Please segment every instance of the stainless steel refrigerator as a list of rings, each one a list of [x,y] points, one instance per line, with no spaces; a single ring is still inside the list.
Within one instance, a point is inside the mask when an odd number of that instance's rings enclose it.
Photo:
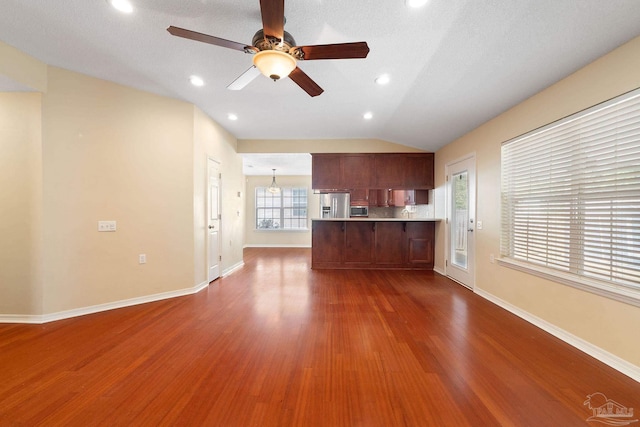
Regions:
[[[350,193],[327,193],[325,194],[320,194],[320,218],[349,218],[350,210]]]

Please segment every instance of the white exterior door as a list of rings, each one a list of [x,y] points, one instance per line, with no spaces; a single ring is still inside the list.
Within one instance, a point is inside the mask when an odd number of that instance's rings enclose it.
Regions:
[[[460,161],[447,165],[446,169],[447,185],[447,252],[446,275],[467,287],[473,289],[475,282],[475,236],[476,224],[475,217],[476,203],[475,196],[476,192],[475,161],[475,156],[471,156]]]
[[[220,276],[220,225],[221,221],[220,216],[220,168],[218,163],[211,159],[208,159],[208,181],[207,214],[207,223],[208,231],[207,235],[208,259],[208,281],[210,282],[216,279]]]

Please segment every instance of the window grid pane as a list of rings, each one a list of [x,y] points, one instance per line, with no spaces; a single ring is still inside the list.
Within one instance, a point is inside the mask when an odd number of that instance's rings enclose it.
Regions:
[[[256,187],[256,229],[281,230],[307,230],[307,188],[297,188],[285,187],[278,193],[272,193],[268,192],[266,187]]]

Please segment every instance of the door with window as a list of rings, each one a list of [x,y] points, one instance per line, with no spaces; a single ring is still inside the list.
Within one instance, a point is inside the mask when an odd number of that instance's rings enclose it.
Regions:
[[[210,282],[216,279],[220,276],[220,164],[211,159],[208,159],[208,186],[207,209],[207,221],[208,231],[207,236],[208,258],[208,281]]]
[[[471,156],[446,166],[447,187],[447,255],[446,272],[447,276],[472,289],[475,284],[475,241],[474,237],[476,228],[475,211],[475,156]]]

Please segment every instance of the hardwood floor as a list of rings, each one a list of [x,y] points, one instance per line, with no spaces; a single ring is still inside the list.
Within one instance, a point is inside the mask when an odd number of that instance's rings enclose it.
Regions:
[[[215,282],[199,294],[40,325],[0,325],[0,426],[473,426],[584,426],[592,412],[582,403],[595,391],[640,413],[640,384],[437,274],[417,271],[311,270],[309,249],[246,249],[244,269]]]

